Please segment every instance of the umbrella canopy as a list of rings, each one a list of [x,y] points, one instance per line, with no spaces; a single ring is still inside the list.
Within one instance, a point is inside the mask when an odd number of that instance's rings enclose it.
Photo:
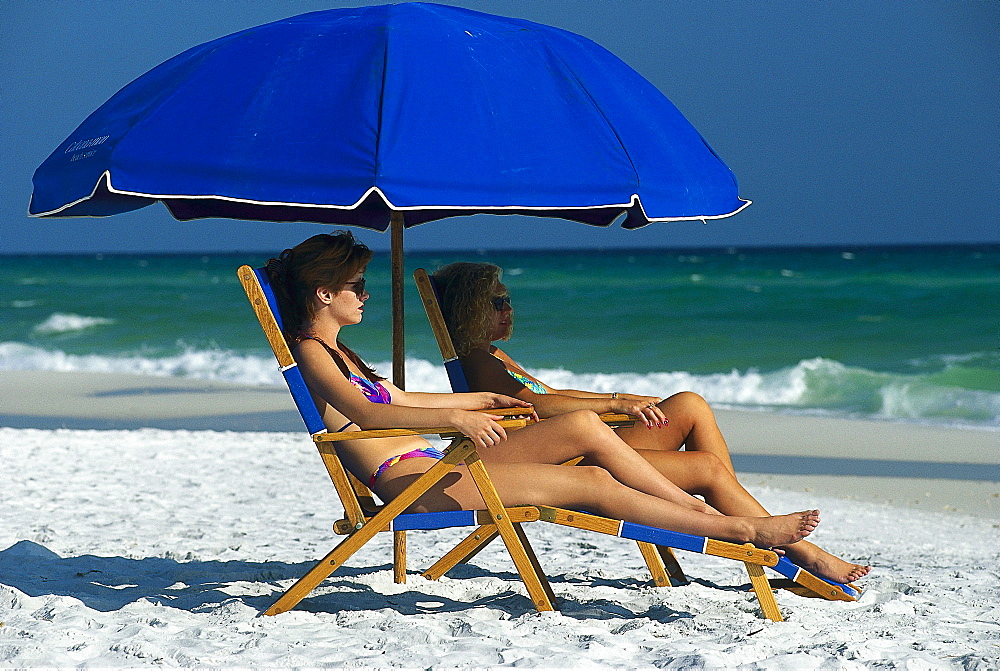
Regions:
[[[606,226],[624,212],[629,229],[657,221],[725,217],[744,208],[733,174],[664,95],[618,58],[587,38],[553,27],[441,5],[414,3],[315,12],[256,27],[189,49],[134,80],[93,113],[36,171],[29,213],[34,216],[103,216],[135,209],[162,200],[176,218],[225,217],[260,220],[322,222],[387,229],[390,211],[401,211],[406,226],[454,215],[488,212],[536,214]]]
[[[29,214],[38,217],[109,216],[162,201],[177,220],[220,217],[255,220],[317,222],[393,230],[394,381],[403,385],[402,304],[402,229],[449,216],[479,213],[547,215],[606,227],[624,213],[623,227],[636,228],[652,222],[727,217],[746,207],[731,171],[663,94],[613,54],[584,37],[553,27],[443,5],[410,3],[309,13],[239,32],[189,49],[132,81],[86,119],[35,171]]]

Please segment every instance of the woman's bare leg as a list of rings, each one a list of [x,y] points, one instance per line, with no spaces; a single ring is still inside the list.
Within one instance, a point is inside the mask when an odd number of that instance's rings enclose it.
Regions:
[[[708,403],[699,395],[692,392],[681,392],[661,401],[658,405],[669,421],[666,426],[649,429],[640,421],[632,427],[621,428],[616,431],[629,445],[638,450],[648,450],[675,451],[684,446],[685,450],[694,452],[699,451],[713,454],[724,464],[731,473],[735,473],[727,444],[717,424],[714,413]]]
[[[665,476],[687,492],[703,496],[708,503],[723,514],[731,516],[769,516],[768,512],[738,481],[720,460],[712,454],[701,452],[669,452],[661,450],[649,451],[643,450],[638,453]],[[869,573],[871,567],[845,561],[804,540],[781,547],[790,558],[799,565],[816,574],[841,582],[852,582]]]
[[[640,492],[676,503],[696,511],[718,514],[709,505],[685,492],[661,473],[627,444],[591,411],[578,411],[556,416],[526,428],[508,433],[508,439],[500,445],[479,452],[486,465],[531,463],[540,464],[558,464],[579,456],[585,457],[584,464],[602,467],[621,483]]]
[[[614,434],[593,413],[581,412],[557,416],[524,430],[511,432],[504,444],[479,453],[492,470],[494,464],[515,464],[528,462],[557,464],[577,456],[585,456],[584,465],[602,466],[619,482],[641,492],[679,504],[697,512],[713,512],[698,505],[698,499],[689,496],[679,497],[678,490],[702,496],[713,509],[732,517],[769,517],[768,511],[742,487],[735,476],[727,447],[708,404],[697,394],[683,393],[661,402],[678,411],[678,415],[688,418],[680,432],[687,436],[688,448],[684,451],[666,450],[662,439],[654,443],[656,450],[634,449],[609,438]],[[791,559],[808,570],[839,582],[850,582],[868,574],[870,567],[845,561],[808,542],[800,542],[782,547]],[[643,427],[630,429],[632,435],[655,435],[672,429],[647,429]],[[691,445],[708,446],[713,449],[690,450]],[[631,437],[620,429],[618,435],[622,438]]]
[[[770,514],[741,484],[733,473],[729,471],[725,464],[713,454],[705,452],[650,450],[636,450],[636,452],[659,472],[686,492],[702,497],[712,506],[724,514],[746,516],[766,516]]]
[[[819,523],[819,511],[807,511],[772,517],[730,517],[697,512],[675,503],[626,487],[603,468],[530,463],[495,463],[489,466],[490,476],[504,505],[549,505],[574,509],[583,509],[612,518],[740,543],[750,542],[762,547],[792,543],[810,534]],[[410,507],[412,512],[482,508],[484,503],[467,469],[460,465]],[[416,458],[399,462],[384,473],[377,486],[380,497],[393,498],[427,469],[430,459]]]

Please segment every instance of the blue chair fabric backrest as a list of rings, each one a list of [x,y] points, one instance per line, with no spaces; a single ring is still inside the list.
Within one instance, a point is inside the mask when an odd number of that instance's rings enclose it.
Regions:
[[[297,364],[283,369],[281,371],[298,410],[310,434],[315,434],[328,431],[314,403]],[[284,331],[282,317],[265,269],[259,268],[254,271],[272,313],[280,330]]]
[[[463,393],[471,391],[460,362],[456,357],[455,359],[445,360],[444,365],[449,378],[450,385],[454,393]],[[443,305],[439,288],[433,276],[427,275],[435,295],[440,310]]]

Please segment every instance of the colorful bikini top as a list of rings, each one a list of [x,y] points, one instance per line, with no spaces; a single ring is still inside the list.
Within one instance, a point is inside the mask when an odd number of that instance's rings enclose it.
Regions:
[[[391,404],[391,396],[388,390],[378,381],[371,381],[365,378],[358,376],[353,373],[349,373],[348,378],[352,385],[359,389],[371,403]]]
[[[321,338],[303,333],[299,335],[299,340],[306,339],[311,339],[321,344],[328,352],[353,386],[360,390],[365,397],[372,403],[391,404],[391,396],[388,390],[378,381],[374,381],[355,374],[347,367],[341,354],[324,342]]]
[[[546,394],[547,392],[545,388],[540,383],[514,371],[507,369],[508,374],[517,381],[533,392],[539,394]]]
[[[539,394],[546,394],[547,392],[545,388],[540,383],[512,370],[507,367],[507,363],[502,359],[491,352],[490,354],[504,365],[506,372],[514,379],[533,392]]]

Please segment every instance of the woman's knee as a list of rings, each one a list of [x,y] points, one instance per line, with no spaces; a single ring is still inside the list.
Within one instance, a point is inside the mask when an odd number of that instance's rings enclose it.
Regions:
[[[685,451],[685,468],[700,475],[702,480],[709,482],[716,482],[733,476],[721,459],[713,453],[705,451]]]
[[[610,429],[600,418],[595,412],[588,410],[576,410],[559,416],[564,423],[564,430],[575,434],[579,434],[588,437],[592,436],[596,433],[604,432]]]
[[[660,406],[669,419],[677,428],[681,428],[690,423],[689,430],[699,423],[706,422],[715,422],[714,413],[711,407],[703,397],[694,392],[685,391],[674,395],[661,402]]]
[[[711,408],[707,401],[700,395],[694,392],[688,391],[684,391],[673,395],[667,398],[663,403],[694,412],[698,412],[711,411]]]
[[[573,466],[574,473],[579,481],[578,485],[584,487],[587,491],[599,493],[606,492],[610,488],[621,484],[613,477],[611,473],[604,468],[599,466]]]

